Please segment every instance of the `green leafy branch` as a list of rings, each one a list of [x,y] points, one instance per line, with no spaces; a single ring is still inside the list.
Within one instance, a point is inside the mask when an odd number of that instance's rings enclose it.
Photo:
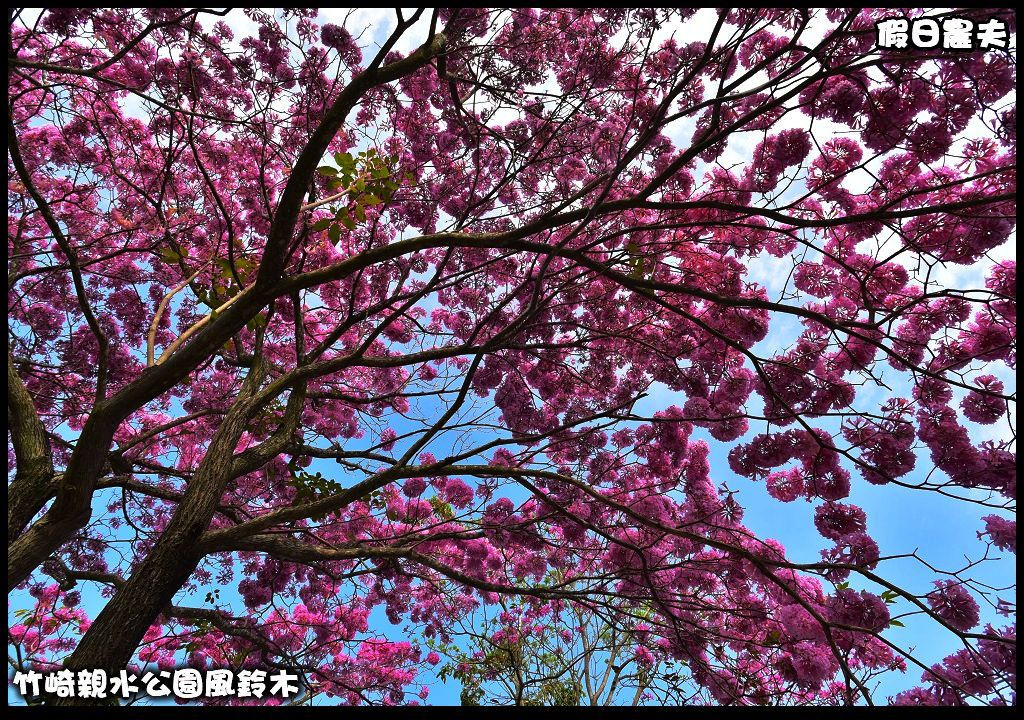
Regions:
[[[334,216],[319,219],[313,223],[312,229],[318,232],[326,230],[332,243],[336,243],[340,239],[343,227],[350,231],[366,220],[366,208],[387,203],[400,186],[397,169],[398,156],[380,156],[375,149],[371,148],[354,156],[350,153],[334,153],[333,158],[338,166],[320,166],[317,173],[327,178],[326,185],[328,191],[337,191],[325,199],[305,205],[304,209],[309,210],[329,205]],[[415,177],[410,171],[401,176],[409,185],[415,183]]]
[[[295,499],[296,504],[311,502],[321,498],[339,493],[344,489],[340,483],[325,477],[319,472],[312,474],[292,467],[293,476],[287,481],[289,485],[295,488],[297,492]],[[330,513],[327,512],[310,517],[316,521],[323,520]]]

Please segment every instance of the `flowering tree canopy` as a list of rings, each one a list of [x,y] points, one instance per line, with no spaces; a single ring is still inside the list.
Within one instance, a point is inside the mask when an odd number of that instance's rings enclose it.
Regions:
[[[233,14],[217,9],[64,9],[10,13],[8,61],[8,565],[11,663],[17,668],[284,667],[299,673],[306,699],[354,704],[419,702],[445,648],[466,655],[455,672],[485,682],[469,659],[481,636],[493,648],[544,647],[557,654],[590,638],[629,667],[626,698],[713,704],[1011,704],[1015,697],[1015,624],[983,623],[986,607],[1013,616],[1013,588],[982,585],[973,571],[1015,549],[1015,261],[1015,56],[1006,50],[878,49],[876,25],[890,10],[392,10],[386,32],[342,12],[326,23],[314,10]],[[925,496],[985,512],[966,566],[938,567],[924,548],[897,547],[853,496],[886,485],[909,515]],[[763,512],[804,500],[815,557],[747,527],[742,497],[764,490]],[[901,617],[913,617],[949,640],[944,661],[920,658],[900,635]],[[930,575],[929,588],[909,587],[888,564],[899,555]],[[963,10],[933,17],[1001,18],[1015,30],[1012,12]],[[403,640],[386,637],[371,612],[415,630]],[[874,678],[896,673],[903,692],[874,695]],[[574,684],[573,702],[605,696]]]

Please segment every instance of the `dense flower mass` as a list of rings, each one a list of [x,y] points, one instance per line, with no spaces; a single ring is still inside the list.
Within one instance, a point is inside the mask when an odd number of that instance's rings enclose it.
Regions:
[[[954,627],[962,631],[972,630],[979,622],[979,608],[977,603],[963,586],[953,581],[935,581],[936,589],[927,595],[927,600],[937,615]]]
[[[582,9],[256,10],[56,8],[12,11],[9,38],[8,196],[9,654],[14,671],[99,668],[288,668],[299,674],[303,699],[319,704],[422,704],[458,682],[463,703],[797,705],[1015,703],[1015,621],[1005,555],[1015,553],[1015,48],[894,50],[876,48],[876,25],[893,11],[864,9]],[[1015,44],[1015,13],[1002,9],[906,12],[1004,22]],[[943,638],[934,657],[920,651],[910,625]],[[928,547],[897,532],[926,522]],[[45,694],[47,704],[89,703],[91,699]],[[203,702],[256,704],[256,700],[213,696]]]

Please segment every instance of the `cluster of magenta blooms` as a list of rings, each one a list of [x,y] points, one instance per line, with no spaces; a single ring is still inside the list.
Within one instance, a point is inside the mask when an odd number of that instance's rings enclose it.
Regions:
[[[415,543],[416,552],[480,585],[422,582],[387,561],[353,582],[255,552],[212,554],[195,571],[189,586],[233,585],[242,599],[245,629],[317,669],[321,690],[346,702],[423,700],[418,678],[441,659],[417,643],[375,637],[368,618],[375,608],[446,643],[456,622],[500,598],[493,585],[542,582],[551,570],[582,578],[605,577],[603,591],[661,608],[657,622],[620,618],[638,640],[632,657],[645,668],[666,657],[683,658],[710,702],[840,702],[848,696],[836,650],[852,671],[907,670],[907,661],[877,635],[890,623],[890,606],[876,593],[845,588],[828,591],[821,579],[786,567],[786,548],[747,529],[737,500],[716,488],[708,443],[693,436],[697,427],[728,447],[731,470],[762,482],[776,501],[815,500],[814,525],[835,546],[822,552],[831,584],[876,567],[881,554],[862,509],[846,502],[856,475],[876,485],[907,477],[922,459],[919,442],[954,486],[1015,497],[1015,453],[991,441],[975,445],[963,420],[990,425],[1005,417],[1004,385],[993,373],[976,374],[957,409],[947,376],[979,360],[1015,367],[1015,262],[996,263],[984,285],[1005,299],[978,305],[956,296],[917,301],[926,290],[899,261],[881,262],[862,245],[886,228],[871,218],[831,228],[820,236],[821,257],[800,261],[793,278],[805,310],[835,324],[892,312],[892,338],[868,327],[838,343],[826,322],[805,318],[799,338],[755,373],[743,355],[768,335],[771,313],[743,302],[769,299],[746,275],[745,258],[793,253],[797,228],[754,217],[734,227],[718,204],[751,205],[802,167],[806,193],[791,213],[809,219],[961,203],[1013,192],[1014,110],[1002,113],[991,136],[972,141],[955,161],[941,162],[970,121],[1013,89],[1014,69],[1003,55],[975,53],[928,68],[893,58],[885,82],[863,69],[822,79],[799,94],[800,112],[844,126],[852,135],[820,138],[802,127],[772,131],[782,106],[748,122],[762,139],[740,171],[713,164],[727,144],[713,144],[699,155],[707,171],[685,165],[663,184],[664,202],[707,200],[686,217],[712,237],[651,230],[634,233],[635,242],[666,261],[654,276],[741,302],[712,309],[681,293],[671,297],[686,319],[598,274],[563,292],[520,336],[545,348],[491,353],[476,367],[471,389],[513,434],[553,434],[542,453],[527,446],[490,450],[481,462],[505,469],[541,464],[580,479],[577,484],[539,478],[529,499],[512,500],[497,481],[424,474],[389,485],[339,511],[323,524],[298,523],[328,545]],[[154,261],[146,248],[169,231],[188,239],[189,258],[211,257],[226,233],[265,238],[272,219],[266,204],[287,177],[288,165],[260,151],[271,137],[285,157],[296,152],[338,89],[326,76],[338,60],[352,74],[365,59],[350,31],[297,10],[295,31],[306,52],[297,60],[278,24],[263,19],[236,55],[193,50],[185,26],[163,29],[172,57],[143,41],[105,71],[105,78],[153,95],[188,99],[204,165],[213,173],[220,211],[189,152],[166,173],[161,143],[185,127],[160,110],[145,122],[125,111],[126,92],[96,92],[100,82],[85,77],[68,95],[67,123],[23,100],[12,108],[25,160],[71,237],[94,237],[89,256],[111,255],[86,281],[111,344],[108,381],[115,391],[140,375],[150,318],[164,293],[183,279],[177,265]],[[615,166],[631,129],[661,121],[657,108],[670,75],[704,56],[705,43],[665,41],[641,64],[611,50],[610,38],[626,26],[619,11],[516,10],[494,28],[486,10],[464,10],[450,30],[450,68],[491,32],[493,81],[521,117],[474,136],[432,65],[370,91],[330,150],[352,150],[365,127],[418,178],[386,210],[367,208],[374,239],[356,231],[336,245],[312,240],[296,272],[327,266],[411,232],[433,233],[445,218],[483,218],[470,227],[501,232],[566,194]],[[399,355],[415,345],[487,341],[535,295],[533,260],[479,248],[431,248],[322,286],[303,320],[309,347],[329,336],[343,308],[364,308],[402,282],[412,287],[436,268],[471,278],[436,289],[431,308],[415,307],[385,327],[367,355]],[[62,373],[24,378],[41,410],[78,432],[89,415],[99,350],[86,322],[78,320],[76,295],[65,279],[34,284],[10,311]],[[307,403],[300,422],[308,434],[391,452],[401,438],[398,417],[411,411],[409,389],[428,390],[466,370],[471,360],[459,356],[406,368],[356,368],[310,386],[328,392],[339,379],[366,404],[327,398]],[[162,433],[136,447],[135,457],[194,471],[219,423],[207,410],[226,409],[237,392],[239,368],[215,360],[169,392],[185,413],[197,413],[187,433]],[[21,55],[79,68],[106,59],[101,45],[70,40],[85,29],[113,47],[165,13],[54,9],[31,39],[15,31]],[[975,208],[955,222],[934,213],[911,218],[901,228],[917,252],[969,266],[1006,241],[1014,227],[1012,201]],[[1015,677],[1013,646],[982,638],[923,673],[921,685],[894,697],[899,704],[950,704],[996,693],[995,678]],[[90,626],[78,594],[37,573],[28,585],[40,623],[12,625],[8,638],[43,666],[60,663]],[[137,660],[164,667],[260,663],[243,637],[160,617],[147,634]],[[799,58],[787,39],[795,18],[781,10],[763,11],[774,24],[749,36],[731,62],[712,63],[680,93],[679,106],[694,104],[728,77],[778,53],[765,71],[774,78]],[[840,435],[860,463],[852,464],[831,433],[803,423],[852,406],[862,371],[882,362],[898,372],[923,367],[912,390],[843,425]],[[230,485],[224,500],[259,514],[294,501],[288,457],[280,456]],[[687,397],[646,422],[556,430],[569,418],[618,407],[654,382]],[[1015,638],[1015,625],[981,628],[978,602],[960,583],[940,579],[922,601],[954,630]],[[97,531],[122,529],[122,513],[154,534],[167,525],[175,506],[151,496],[124,503],[112,497]],[[662,133],[651,140],[641,169],[624,174],[607,199],[628,198],[669,166],[679,149]],[[60,552],[75,569],[130,572],[133,559],[117,560],[89,533]],[[565,602],[539,599],[491,640],[501,644],[527,628],[564,623]],[[283,299],[264,349],[271,363],[294,365],[293,308]],[[568,97],[587,96],[576,113],[555,123],[530,89],[550,74]],[[143,407],[117,430],[120,445],[174,418],[170,401]],[[164,347],[203,313],[186,295],[156,328],[156,343]],[[839,34],[828,52],[836,64],[872,51],[872,32]],[[978,532],[999,549],[1015,552],[1015,522],[992,514]],[[869,153],[883,158],[872,186],[854,191],[843,180]],[[605,228],[658,224],[661,210],[640,207],[619,212]],[[767,92],[722,104],[717,122],[735,122],[767,98]],[[557,227],[536,241],[586,249],[596,236]],[[339,356],[360,345],[383,312],[336,339]],[[660,22],[653,10],[631,14],[629,30],[648,38]],[[155,190],[175,198],[175,213],[157,217],[145,197]],[[774,430],[749,437],[748,408],[762,408]],[[234,39],[229,24],[217,21],[204,37],[217,48]],[[71,172],[80,166],[114,190],[107,198]],[[575,272],[573,259],[555,256],[545,267],[552,275]],[[46,238],[40,218],[9,219]],[[263,123],[231,125],[257,108],[267,116]],[[358,568],[355,559],[331,563],[337,577]],[[869,31],[876,17],[866,10],[852,29]],[[712,122],[710,109],[693,115],[698,133]],[[34,97],[29,82],[14,78],[11,91]],[[286,112],[264,104],[264,94],[291,103]],[[131,546],[135,561],[152,547],[144,538]],[[246,432],[239,453],[269,433]],[[417,463],[427,469],[438,459],[424,451]],[[508,181],[508,167],[534,156]],[[618,249],[598,244],[595,258]],[[736,10],[736,25],[755,11]]]

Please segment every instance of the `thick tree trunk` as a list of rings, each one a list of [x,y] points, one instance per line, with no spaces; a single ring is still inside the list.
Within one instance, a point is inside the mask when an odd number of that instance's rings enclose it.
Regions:
[[[54,473],[49,441],[30,394],[24,385],[14,366],[13,359],[8,351],[8,424],[16,460],[16,474],[8,488],[8,544],[20,536],[27,524],[41,509],[53,492],[52,484]]]
[[[101,668],[115,673],[127,665],[147,630],[156,618],[171,602],[174,596],[195,569],[202,556],[197,547],[217,508],[225,486],[232,476],[234,452],[251,410],[250,400],[264,377],[266,365],[258,359],[246,380],[238,399],[219,427],[196,474],[189,484],[177,509],[151,552],[126,583],[106,605],[64,665],[74,671]],[[54,704],[82,704],[82,698],[54,698]]]
[[[96,482],[102,473],[117,423],[100,410],[96,410],[86,423],[66,470],[55,488],[55,499],[50,509],[24,532],[20,532],[12,539],[9,535],[8,555],[8,592],[12,590],[57,549],[87,524],[91,515],[91,500]],[[49,493],[39,504],[39,497],[14,500],[21,513],[33,513],[25,519],[26,524],[49,498]]]

